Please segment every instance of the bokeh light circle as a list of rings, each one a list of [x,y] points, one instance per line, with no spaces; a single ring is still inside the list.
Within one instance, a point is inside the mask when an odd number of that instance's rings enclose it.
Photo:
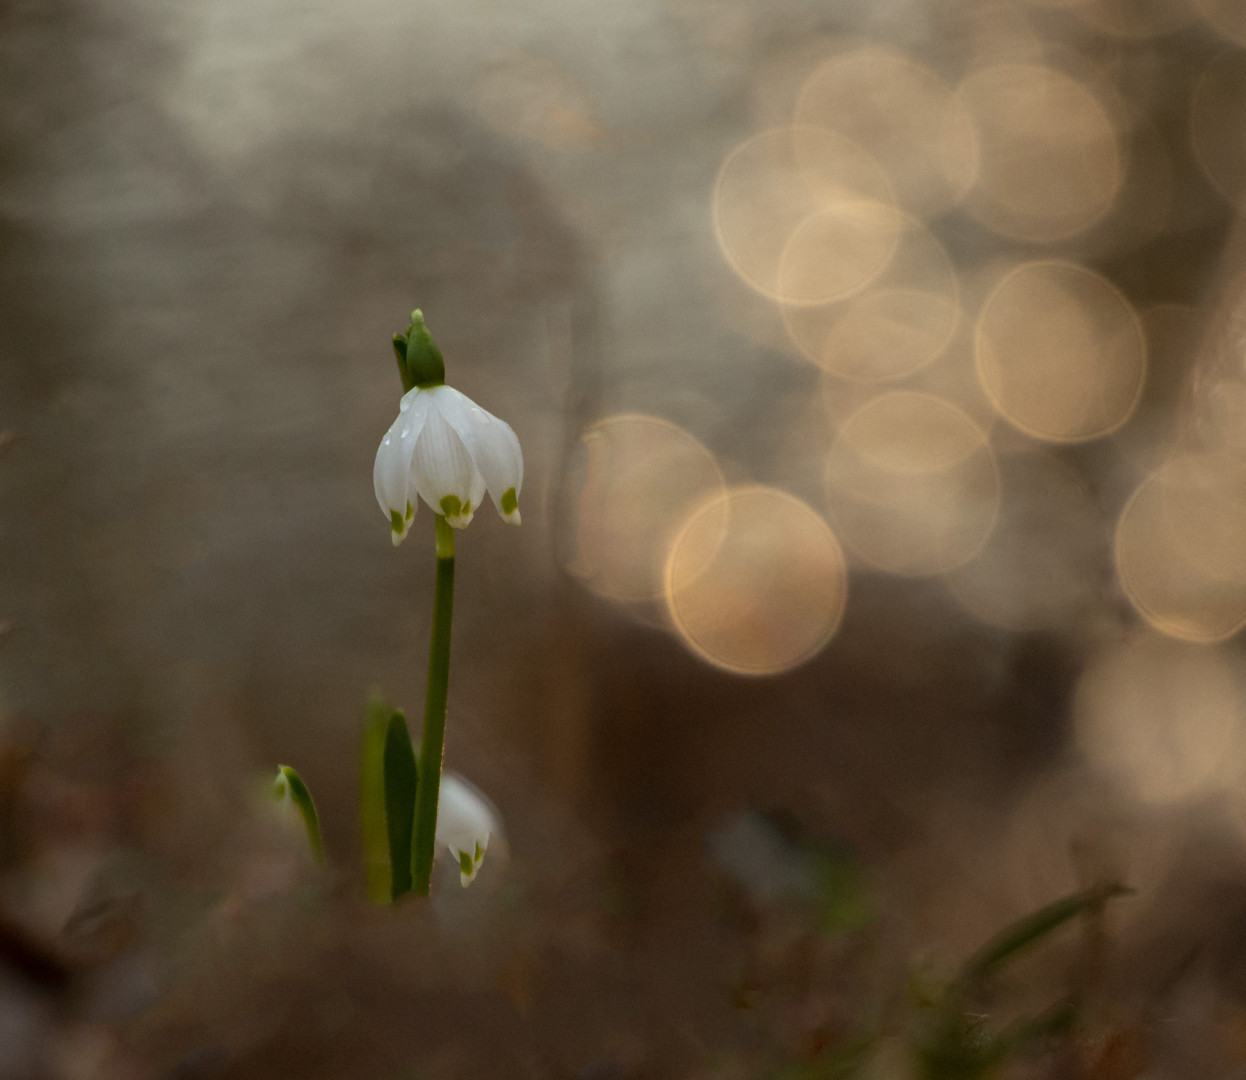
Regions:
[[[809,216],[794,229],[781,254],[777,277],[777,292],[786,305],[821,305],[848,297],[866,286],[888,266],[897,245],[902,226],[900,217],[893,208],[877,202],[846,199]]]
[[[591,424],[582,435],[584,475],[575,515],[575,551],[568,568],[591,592],[623,602],[639,602],[661,598],[664,587],[663,574],[669,546],[689,508],[726,488],[714,455],[691,434],[666,419],[644,414],[619,414]]]
[[[1140,320],[1124,296],[1102,276],[1071,262],[1039,261],[1018,265],[995,286],[980,312],[975,339],[975,364],[981,386],[998,412],[1018,429],[1037,438],[1057,442],[1079,442],[1104,436],[1124,424],[1138,403],[1146,374],[1146,343]]]
[[[842,551],[828,524],[807,505],[785,492],[762,485],[731,488],[722,496],[705,500],[689,514],[673,543],[666,566],[666,596],[670,617],[687,647],[711,664],[740,674],[767,675],[786,671],[807,661],[824,647],[839,627],[847,596],[847,571]]]
[[[1178,641],[1143,630],[1092,658],[1080,680],[1074,698],[1074,717],[1077,746],[1087,759],[1142,802],[1167,805],[1239,780],[1242,726],[1246,711],[1241,665],[1221,649]]]
[[[1113,120],[1100,98],[1083,83],[1052,67],[1034,64],[1008,63],[985,67],[969,75],[959,87],[959,96],[977,128],[980,160],[976,184],[965,201],[968,211],[991,230],[1007,238],[1035,242],[1054,242],[1078,235],[1100,220],[1111,207],[1124,179],[1123,153]]]
[[[1131,496],[1118,521],[1114,549],[1117,576],[1130,603],[1151,626],[1168,636],[1203,643],[1225,640],[1246,625],[1246,476],[1242,463],[1225,455],[1194,455],[1175,458],[1147,477]]]
[[[771,299],[784,300],[783,285],[799,290],[791,302],[821,302],[828,298],[816,295],[818,275],[813,276],[813,299],[799,291],[803,280],[799,270],[842,258],[835,246],[841,238],[881,233],[881,239],[865,245],[867,251],[894,243],[900,222],[876,209],[892,205],[891,187],[881,166],[863,148],[830,130],[794,124],[761,132],[735,148],[725,159],[716,178],[712,198],[713,225],[720,248],[730,266],[752,288]],[[882,267],[875,266],[859,276],[861,285]]]
[[[901,379],[938,358],[949,344],[959,319],[959,284],[948,253],[930,231],[915,219],[906,219],[886,269],[864,289],[842,302],[822,305],[783,305],[782,312],[788,334],[806,357],[826,371],[852,381],[869,382]]]
[[[835,55],[819,66],[804,84],[794,115],[797,123],[831,128],[867,147],[887,171],[900,206],[911,213],[921,216],[942,212],[960,200],[973,182],[978,160],[976,135],[969,117],[957,96],[930,70],[898,52],[879,47],[869,46]]]
[[[868,565],[895,574],[920,576],[944,573],[971,559],[988,539],[997,517],[1000,495],[999,472],[985,435],[959,407],[934,395],[911,391],[894,391],[870,400],[843,422],[827,460],[825,476],[832,523],[845,545]]]

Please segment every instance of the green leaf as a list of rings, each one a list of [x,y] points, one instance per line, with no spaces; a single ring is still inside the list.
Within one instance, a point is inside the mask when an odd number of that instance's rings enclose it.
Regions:
[[[383,759],[386,825],[390,857],[391,877],[391,897],[394,901],[412,888],[411,855],[417,783],[417,769],[415,756],[404,715],[400,710],[394,710],[388,720]]]
[[[293,768],[284,765],[278,767],[278,773],[274,788],[274,795],[279,799],[289,798],[297,809],[303,821],[313,854],[317,861],[323,863],[324,859],[324,852],[317,812],[308,787]]]
[[[963,986],[980,980],[1075,917],[1100,907],[1109,899],[1130,893],[1130,889],[1119,884],[1094,887],[1058,900],[1019,920],[985,943],[966,964],[958,980]]]
[[[991,1074],[1007,1057],[1043,1039],[1066,1032],[1076,1019],[1076,1002],[1063,1000],[1036,1017],[1020,1020],[998,1036],[987,1031],[982,1018],[967,1011],[967,1002],[978,985],[1004,965],[1072,919],[1098,910],[1110,899],[1132,891],[1118,884],[1094,887],[1056,901],[1015,922],[989,940],[971,957],[938,1003],[934,1025],[917,1051],[922,1075],[929,1080],[978,1080]]]
[[[368,701],[364,717],[360,791],[361,795],[360,812],[366,889],[369,899],[378,904],[389,904],[392,898],[392,882],[389,841],[386,820],[385,773],[385,750],[390,716],[393,710],[389,703],[378,695]]]

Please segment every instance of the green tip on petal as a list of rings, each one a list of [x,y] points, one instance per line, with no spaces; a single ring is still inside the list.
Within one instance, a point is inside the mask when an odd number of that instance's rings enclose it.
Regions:
[[[503,515],[509,516],[516,513],[518,509],[518,503],[516,489],[512,487],[503,492],[500,502],[500,507]]]
[[[459,851],[459,857],[460,869],[463,876],[470,879],[474,873],[475,869],[475,865],[471,855],[463,851]]]
[[[404,530],[405,526],[405,522],[402,514],[396,510],[391,510],[390,515],[392,531],[397,534],[401,534]]]
[[[443,497],[440,501],[440,505],[444,516],[448,519],[454,519],[458,518],[467,512],[458,496],[451,494]]]

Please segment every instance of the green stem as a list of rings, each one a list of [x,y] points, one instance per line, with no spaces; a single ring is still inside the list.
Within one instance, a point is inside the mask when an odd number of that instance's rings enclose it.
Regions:
[[[419,760],[419,782],[417,792],[414,835],[412,844],[413,892],[424,897],[429,894],[435,847],[436,823],[443,755],[450,657],[454,574],[454,534],[443,515],[436,516],[436,547],[437,561],[424,722]]]

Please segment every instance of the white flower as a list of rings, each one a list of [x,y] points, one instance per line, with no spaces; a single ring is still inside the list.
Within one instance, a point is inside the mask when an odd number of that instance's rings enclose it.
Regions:
[[[454,388],[441,384],[409,391],[401,398],[399,415],[379,445],[374,468],[374,487],[379,506],[390,519],[395,546],[406,536],[420,497],[454,528],[466,528],[487,489],[503,520],[519,525],[518,501],[523,479],[522,450],[511,426],[484,410]]]
[[[484,796],[471,784],[451,773],[446,773],[441,777],[435,838],[437,843],[445,845],[459,864],[462,886],[466,887],[473,881],[483,860],[492,833],[500,831],[497,814]]]

